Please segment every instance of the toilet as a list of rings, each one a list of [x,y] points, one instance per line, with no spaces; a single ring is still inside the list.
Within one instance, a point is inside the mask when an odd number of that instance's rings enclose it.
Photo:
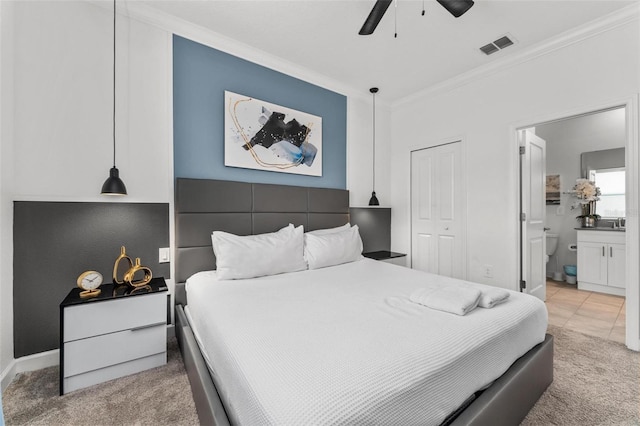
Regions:
[[[558,234],[546,233],[546,248],[545,263],[548,263],[549,259],[555,252],[557,248],[558,242]],[[554,281],[562,281],[563,277],[562,276],[562,272],[555,271],[552,276]],[[557,260],[556,258],[556,270],[557,268]]]
[[[548,233],[546,233],[546,250],[545,263],[548,263],[550,256],[552,256],[555,252],[557,248],[558,242],[558,234]]]

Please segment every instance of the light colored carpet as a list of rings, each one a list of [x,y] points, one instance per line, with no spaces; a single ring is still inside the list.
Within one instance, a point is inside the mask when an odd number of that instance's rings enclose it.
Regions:
[[[20,374],[9,386],[3,394],[3,404],[6,425],[197,425],[198,420],[188,380],[178,348],[176,338],[168,340],[168,363],[163,366],[59,396],[59,367],[52,367],[32,372]]]
[[[63,396],[58,396],[58,368],[54,367],[22,374],[11,384],[3,395],[6,425],[34,424],[49,425],[189,425],[198,423],[190,388],[174,338],[169,343],[169,363],[165,366],[98,385]],[[601,425],[640,425],[640,354],[628,350],[621,344],[550,326],[549,331],[555,338],[554,382],[525,419],[523,426],[546,425],[580,426]]]
[[[545,425],[581,426],[598,425],[640,425],[640,354],[629,350],[622,344],[549,325],[548,333],[554,335],[554,381],[533,408],[523,422],[522,426]]]

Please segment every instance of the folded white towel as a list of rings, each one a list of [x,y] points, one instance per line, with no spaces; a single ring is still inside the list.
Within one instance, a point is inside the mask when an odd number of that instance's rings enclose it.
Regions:
[[[483,289],[478,305],[483,308],[492,308],[497,305],[506,301],[509,297],[509,292],[503,289],[497,288],[493,288],[487,290]]]
[[[481,291],[470,287],[461,287],[460,286],[445,286],[433,289],[426,289],[422,288],[413,292],[410,297],[411,301],[428,307],[434,309],[460,315],[464,315],[472,311],[478,304],[481,295]]]

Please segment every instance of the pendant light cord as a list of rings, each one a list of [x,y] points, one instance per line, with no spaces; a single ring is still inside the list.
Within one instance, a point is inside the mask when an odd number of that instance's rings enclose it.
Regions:
[[[116,0],[114,0],[114,4],[113,9],[114,9],[113,28],[113,124],[113,167],[116,168]]]
[[[373,184],[372,189],[375,193],[375,173],[376,141],[376,116],[375,111],[376,113],[375,100],[375,91],[373,94],[373,165],[372,163],[373,169]]]
[[[398,1],[396,0],[395,0],[394,5],[394,38],[397,38],[397,5]]]

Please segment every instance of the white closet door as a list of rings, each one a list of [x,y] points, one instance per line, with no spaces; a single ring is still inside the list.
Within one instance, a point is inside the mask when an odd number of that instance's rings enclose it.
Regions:
[[[464,278],[464,267],[463,190],[464,174],[461,157],[461,142],[448,144],[412,152],[411,165],[412,250],[411,261],[412,268],[450,277]]]

